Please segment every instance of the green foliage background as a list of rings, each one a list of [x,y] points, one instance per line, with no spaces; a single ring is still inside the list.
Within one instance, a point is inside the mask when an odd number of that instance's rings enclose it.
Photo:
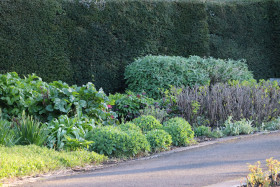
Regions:
[[[209,56],[238,59],[245,58],[249,65],[249,69],[254,71],[256,78],[280,77],[279,33],[280,27],[279,19],[280,2],[276,0],[236,2],[232,1],[226,2],[206,2],[184,0],[172,1],[157,0],[153,1],[106,0],[104,4],[102,1],[74,0],[4,0],[0,2],[0,73],[15,71],[22,75],[34,72],[47,81],[60,80],[81,85],[92,80],[93,74],[96,87],[103,87],[106,92],[122,91],[125,87],[123,76],[124,67],[137,57],[149,54],[156,55],[173,55],[186,57],[190,55]]]

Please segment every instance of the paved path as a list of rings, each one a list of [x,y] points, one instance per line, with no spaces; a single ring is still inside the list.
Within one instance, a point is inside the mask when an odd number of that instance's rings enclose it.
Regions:
[[[247,163],[254,163],[259,160],[263,162],[267,158],[273,157],[280,160],[280,133],[272,133],[234,140],[224,142],[170,154],[147,160],[139,160],[126,162],[113,167],[101,169],[94,172],[54,179],[47,181],[38,182],[33,184],[26,184],[25,186],[43,187],[50,186],[57,186],[61,187],[68,186],[78,187],[95,186],[108,186],[112,187],[127,186],[144,186],[161,187],[166,186],[170,187],[177,186],[189,186],[200,187],[219,183],[246,176],[248,173]]]

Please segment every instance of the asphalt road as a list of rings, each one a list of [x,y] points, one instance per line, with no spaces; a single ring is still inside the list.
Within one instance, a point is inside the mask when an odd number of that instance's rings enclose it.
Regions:
[[[125,162],[113,167],[101,169],[96,171],[73,176],[63,177],[31,184],[26,184],[25,186],[43,187],[50,186],[65,187],[63,186],[83,187],[92,186],[96,187],[101,186],[117,187],[124,186],[151,186],[155,187],[172,186],[186,186],[199,187],[216,184],[221,182],[230,180],[246,176],[248,172],[247,162],[252,164],[259,160],[265,163],[265,159],[272,157],[280,160],[280,133],[272,133],[224,142],[170,154],[147,160],[140,160]]]

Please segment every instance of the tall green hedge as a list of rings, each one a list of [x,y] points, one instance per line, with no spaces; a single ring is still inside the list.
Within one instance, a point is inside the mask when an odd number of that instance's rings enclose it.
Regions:
[[[149,54],[156,55],[182,56],[186,57],[190,55],[209,56],[238,59],[243,58],[247,59],[250,70],[254,71],[256,78],[279,77],[279,63],[280,57],[279,52],[279,5],[279,0],[250,1],[242,3],[231,1],[222,3],[182,0],[169,1],[165,0],[147,0],[143,1],[119,0],[99,0],[95,1],[87,0],[0,0],[0,73],[15,71],[22,75],[35,72],[46,81],[60,80],[81,85],[94,79],[96,87],[103,87],[106,92],[122,91],[125,87],[123,76],[124,67],[136,58]]]
[[[187,56],[191,54],[207,55],[209,50],[207,20],[204,3],[185,1],[172,2],[168,1],[107,1],[103,5],[101,0],[94,3],[87,3],[90,1],[36,0],[5,0],[0,2],[0,44],[1,48],[0,61],[0,68],[3,72],[16,71],[20,74],[26,74],[35,72],[46,81],[61,79],[70,83],[83,84],[94,79],[96,87],[103,87],[106,92],[121,91],[124,87],[123,72],[126,65],[137,57],[152,54],[156,55],[161,54]]]
[[[274,77],[279,75],[274,66],[276,54],[276,49],[274,44],[275,40],[272,36],[272,32],[274,25],[271,21],[275,22],[274,17],[278,17],[278,23],[280,12],[273,7],[272,9],[271,4],[280,4],[280,2],[268,0],[260,1],[256,0],[252,1],[246,0],[238,0],[240,1],[222,2],[213,2],[208,4],[208,18],[210,37],[210,54],[215,57],[224,58],[229,58],[238,59],[242,58],[246,59],[250,70],[253,70],[256,79]],[[279,58],[278,60],[278,66],[280,65]],[[278,50],[279,52],[279,45]]]

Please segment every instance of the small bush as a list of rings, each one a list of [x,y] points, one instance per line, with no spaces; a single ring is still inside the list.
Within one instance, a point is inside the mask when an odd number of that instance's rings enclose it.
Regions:
[[[154,104],[157,106],[151,105],[147,106],[147,107],[140,111],[140,115],[150,115],[154,117],[162,123],[166,118],[168,115],[165,109],[160,109],[158,105],[157,104],[157,103]]]
[[[190,125],[187,121],[182,118],[178,117],[174,117],[176,118],[172,118],[164,123],[164,130],[169,133],[172,137],[172,139],[173,145],[178,146],[184,146],[190,144],[190,141],[193,140],[194,136],[194,133]]]
[[[269,122],[264,123],[262,124],[265,131],[266,130],[272,131],[275,130],[279,130],[280,128],[280,117],[276,118],[276,119]]]
[[[154,103],[154,100],[151,98],[147,97],[145,92],[144,92],[140,94],[136,94],[130,91],[127,91],[126,94],[120,94],[110,95],[109,98],[113,104],[114,105],[113,110],[117,113],[120,120],[128,121],[133,119],[139,116],[140,115],[139,111],[149,105]]]
[[[150,131],[156,129],[160,129],[162,128],[162,124],[155,118],[154,117],[149,115],[150,116],[141,116],[137,118],[135,118],[132,122],[141,128],[142,131],[145,132]]]
[[[123,131],[128,131],[132,130],[139,131],[141,132],[141,128],[137,126],[133,123],[131,122],[127,122],[127,123],[119,125],[120,129]]]
[[[120,128],[112,126],[106,126],[104,127],[99,127],[93,130],[92,134],[90,138],[94,143],[91,146],[91,150],[93,150],[101,154],[104,154],[110,156],[117,157],[130,156],[134,156],[142,152],[149,151],[150,147],[148,142],[145,137],[141,132],[133,130],[123,131]]]
[[[194,128],[194,134],[196,137],[203,136],[210,137],[211,135],[211,128],[209,127],[204,126],[200,126],[196,128]]]
[[[249,134],[253,132],[254,132],[254,128],[252,126],[252,121],[244,119],[240,120],[241,121],[232,122],[232,118],[233,117],[229,116],[225,123],[225,127],[223,131],[225,135],[231,135],[233,136],[243,134]]]
[[[167,150],[170,146],[172,143],[172,138],[167,132],[163,130],[155,129],[156,130],[149,131],[147,132],[146,137],[151,146],[152,150],[155,151]]]
[[[58,119],[54,119],[49,123],[47,123],[48,136],[47,141],[47,145],[48,147],[56,149],[56,150],[69,149],[73,150],[81,148],[88,148],[88,145],[92,142],[88,142],[86,139],[87,135],[92,129],[96,127],[96,122],[92,119],[89,118],[85,116],[76,115],[75,117],[71,117],[71,118],[65,115],[61,115]]]
[[[212,130],[211,131],[211,127],[207,127],[203,125],[195,128],[194,129],[194,133],[196,137],[201,137],[205,136],[203,137],[214,138],[219,138],[223,137],[223,133],[219,128]]]

